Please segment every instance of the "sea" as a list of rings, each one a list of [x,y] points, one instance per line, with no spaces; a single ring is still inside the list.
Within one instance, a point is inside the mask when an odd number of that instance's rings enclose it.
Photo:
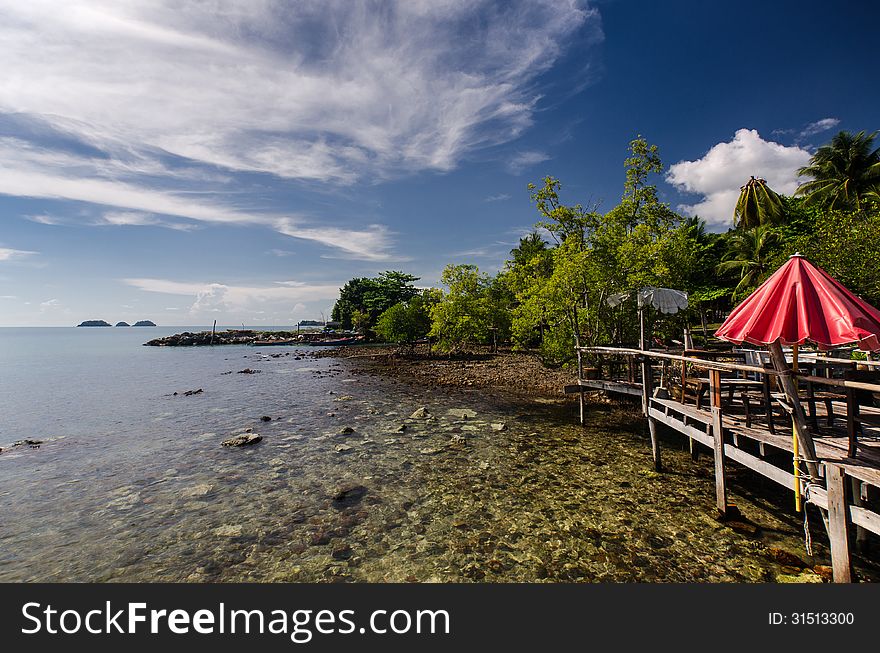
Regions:
[[[452,389],[391,379],[353,359],[314,356],[316,347],[275,346],[147,347],[146,340],[200,328],[0,328],[0,581],[195,582],[759,582],[801,577],[829,557],[815,528],[812,555],[805,550],[802,516],[793,514],[787,496],[743,470],[731,472],[732,499],[744,514],[740,522],[723,524],[715,520],[711,457],[694,462],[677,437],[664,441],[664,474],[654,473],[643,422],[633,407],[608,401],[590,404],[586,428],[577,424],[576,405],[562,398],[532,397],[474,388]],[[242,433],[262,436],[258,444],[224,448],[223,441]]]

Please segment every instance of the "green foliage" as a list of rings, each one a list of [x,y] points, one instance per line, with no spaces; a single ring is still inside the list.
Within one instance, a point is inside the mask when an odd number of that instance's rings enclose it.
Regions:
[[[440,348],[450,350],[473,344],[489,344],[495,339],[503,340],[508,337],[510,327],[509,306],[510,294],[501,281],[480,273],[475,265],[447,265],[440,280],[449,290],[431,309],[431,336],[437,338]]]
[[[751,229],[736,232],[728,238],[728,250],[722,261],[717,267],[719,273],[731,271],[737,271],[739,280],[733,290],[734,299],[744,296],[756,288],[775,268],[772,263],[776,248],[780,243],[779,234],[770,226],[765,224],[757,226]]]
[[[413,284],[419,278],[399,271],[386,271],[376,278],[356,278],[349,280],[340,291],[340,296],[333,308],[332,319],[340,322],[345,330],[354,328],[365,332],[375,324],[379,315],[395,304],[408,301],[419,293]]]
[[[766,180],[752,177],[743,187],[734,210],[734,224],[740,228],[750,229],[763,224],[773,224],[779,222],[784,212],[784,207],[780,196],[767,186]]]
[[[880,211],[866,215],[860,212],[832,211],[818,215],[814,222],[812,230],[793,239],[788,243],[785,252],[786,256],[799,250],[810,262],[821,267],[852,291],[873,305],[880,307]]]
[[[429,333],[431,325],[430,311],[433,305],[439,301],[438,292],[432,289],[414,297],[406,303],[398,303],[386,310],[379,316],[375,328],[377,335],[385,341],[403,344],[412,344],[417,340],[424,337]]]
[[[797,190],[795,194],[804,196],[809,204],[815,204],[829,210],[849,210],[862,211],[865,205],[880,202],[880,149],[872,146],[878,132],[867,134],[863,131],[854,134],[841,130],[828,145],[821,146],[811,159],[809,165],[798,170],[799,175],[812,177],[811,181],[804,182]]]
[[[653,179],[664,170],[657,147],[639,136],[629,144],[621,202],[606,211],[562,201],[562,182],[550,176],[527,188],[539,215],[533,231],[520,239],[498,276],[485,275],[474,265],[448,265],[441,278],[448,291],[419,291],[411,285],[417,279],[401,272],[387,272],[375,279],[359,278],[347,282],[334,309],[334,318],[363,330],[374,328],[386,340],[409,344],[428,332],[446,350],[510,339],[517,348],[538,348],[546,362],[564,364],[574,357],[573,345],[637,344],[639,332],[635,301],[624,301],[611,308],[608,297],[647,286],[675,288],[689,293],[689,308],[669,318],[646,312],[650,333],[680,340],[682,326],[699,322],[707,337],[711,313],[722,314],[776,270],[796,250],[873,304],[880,305],[880,201],[877,195],[878,150],[871,150],[874,135],[840,133],[800,172],[815,177],[798,191],[806,197],[780,197],[755,176],[743,186],[735,217],[736,227],[723,234],[709,233],[700,217],[682,218],[660,200]]]

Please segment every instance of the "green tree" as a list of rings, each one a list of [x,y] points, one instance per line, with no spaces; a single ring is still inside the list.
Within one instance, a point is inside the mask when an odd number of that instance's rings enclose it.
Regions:
[[[508,337],[509,323],[509,306],[503,305],[507,298],[502,282],[481,273],[476,265],[447,265],[440,280],[448,289],[441,301],[431,308],[431,336],[437,338],[440,347],[449,350],[475,344],[485,344]]]
[[[808,203],[813,203],[830,210],[861,210],[865,202],[880,201],[880,149],[873,146],[877,132],[867,134],[864,130],[854,134],[841,130],[828,145],[821,146],[810,160],[810,164],[799,169],[798,175],[813,178],[799,186],[795,194],[805,197]]]
[[[385,271],[375,278],[355,278],[346,283],[340,291],[340,295],[332,310],[332,319],[340,322],[345,329],[357,328],[354,320],[356,313],[359,319],[359,328],[365,331],[373,326],[381,313],[397,303],[406,302],[420,292],[413,284],[419,278],[399,271]]]
[[[411,345],[428,334],[431,327],[431,308],[441,300],[443,294],[435,289],[426,289],[408,301],[396,304],[385,311],[379,316],[375,328],[377,335],[386,341],[401,344]]]
[[[741,187],[741,193],[735,207],[733,220],[736,227],[750,229],[762,224],[771,224],[779,222],[784,212],[784,208],[780,196],[767,186],[766,180],[751,176],[750,180]]]
[[[722,261],[717,267],[719,273],[734,271],[739,271],[739,280],[733,290],[733,298],[747,294],[774,269],[772,262],[776,247],[780,241],[778,233],[769,225],[760,225],[752,229],[739,231],[732,233],[728,240],[729,248]]]
[[[856,212],[830,211],[820,213],[813,222],[812,229],[786,244],[785,257],[797,251],[813,263],[824,269],[849,289],[875,306],[880,306],[880,266],[875,263],[880,260],[880,213],[865,214]],[[785,260],[781,256],[780,264]]]

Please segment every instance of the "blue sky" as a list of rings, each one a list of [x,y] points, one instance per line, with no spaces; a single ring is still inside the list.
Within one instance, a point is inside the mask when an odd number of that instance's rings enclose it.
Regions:
[[[402,268],[434,286],[445,263],[469,261],[492,273],[536,218],[525,185],[550,174],[563,180],[565,201],[613,207],[621,194],[626,146],[638,133],[659,146],[667,171],[657,181],[663,200],[684,214],[699,214],[716,230],[727,229],[738,188],[753,173],[781,192],[791,193],[797,185],[796,169],[838,130],[877,130],[880,101],[873,52],[880,9],[873,2],[515,1],[286,2],[235,0],[201,3],[118,0],[0,2],[0,272],[0,325],[69,325],[93,318],[111,321],[149,319],[164,325],[240,324],[281,326],[329,312],[339,286],[349,278]]]

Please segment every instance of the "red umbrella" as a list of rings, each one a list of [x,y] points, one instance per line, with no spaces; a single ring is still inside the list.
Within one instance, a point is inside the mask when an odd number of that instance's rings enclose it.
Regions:
[[[721,339],[740,344],[744,342],[759,345],[766,345],[778,341],[783,345],[798,345],[810,340],[823,348],[856,342],[861,349],[873,351],[880,350],[880,312],[855,295],[822,269],[813,265],[800,255],[795,254],[742,303],[736,307],[715,335]]]
[[[880,312],[856,296],[822,269],[811,264],[799,254],[795,254],[732,312],[715,334],[718,338],[738,344],[747,343],[768,346],[775,367],[793,412],[796,507],[800,506],[798,451],[801,447],[807,458],[807,468],[813,480],[818,480],[815,449],[797,393],[797,388],[782,352],[782,345],[792,345],[796,362],[796,346],[810,340],[822,349],[855,342],[860,348],[871,351],[880,349]]]

